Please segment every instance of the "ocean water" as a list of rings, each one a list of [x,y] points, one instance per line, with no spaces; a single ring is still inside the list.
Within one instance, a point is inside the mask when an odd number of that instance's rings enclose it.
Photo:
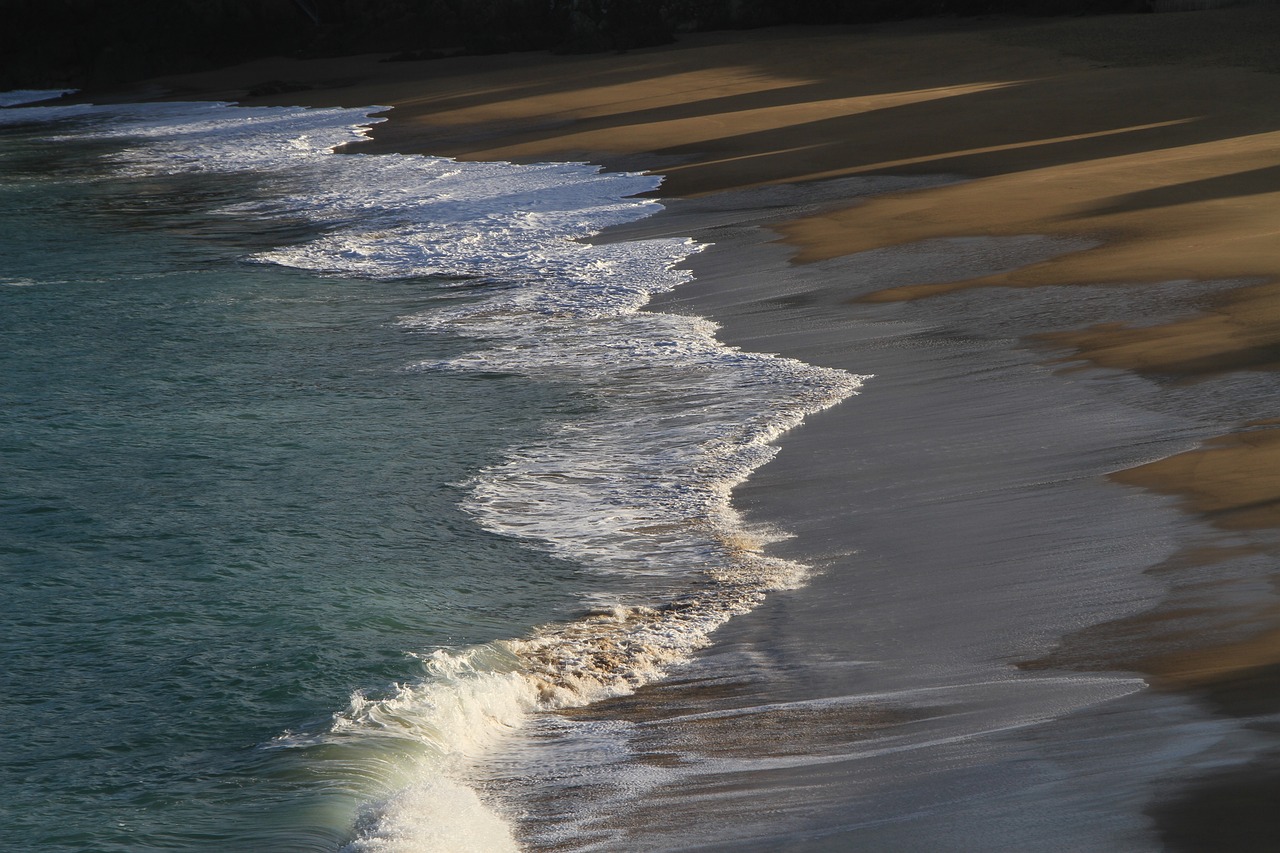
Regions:
[[[520,849],[513,820],[476,788],[472,769],[539,714],[628,693],[686,659],[724,621],[757,605],[769,590],[803,582],[805,567],[759,553],[775,532],[748,529],[729,502],[730,489],[773,455],[772,440],[804,417],[854,394],[862,377],[724,346],[704,319],[642,311],[649,298],[689,279],[679,264],[700,246],[680,237],[594,244],[592,234],[657,213],[653,176],[604,173],[589,164],[518,165],[357,153],[380,108],[315,110],[174,103],[114,106],[18,106],[0,110],[0,564],[3,574],[0,834],[6,850],[456,851]]]

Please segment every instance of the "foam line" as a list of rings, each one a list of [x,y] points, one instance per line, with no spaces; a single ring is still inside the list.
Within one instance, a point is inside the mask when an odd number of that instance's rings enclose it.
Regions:
[[[701,247],[681,237],[593,245],[585,238],[660,211],[658,202],[634,197],[659,183],[650,174],[608,173],[587,164],[464,163],[438,157],[334,155],[335,149],[363,139],[381,109],[242,108],[214,103],[84,108],[75,114],[77,133],[125,143],[111,161],[117,174],[248,173],[262,181],[262,198],[209,212],[211,216],[306,218],[324,231],[313,241],[267,251],[248,259],[340,276],[395,279],[431,276],[486,284],[402,323],[421,332],[475,339],[474,352],[414,370],[513,373],[577,388],[587,411],[469,479],[465,506],[484,527],[569,559],[603,578],[618,577],[618,593],[599,612],[486,646],[425,654],[423,676],[372,698],[360,692],[325,727],[280,736],[267,748],[303,750],[317,773],[361,801],[350,851],[514,850],[511,828],[467,784],[469,768],[534,713],[628,693],[685,660],[725,621],[758,605],[768,591],[801,583],[806,568],[761,554],[772,533],[748,528],[730,503],[730,490],[776,453],[773,441],[808,415],[853,395],[865,378],[725,346],[705,319],[643,312],[650,298],[690,279],[678,264]],[[69,116],[53,107],[50,120]]]

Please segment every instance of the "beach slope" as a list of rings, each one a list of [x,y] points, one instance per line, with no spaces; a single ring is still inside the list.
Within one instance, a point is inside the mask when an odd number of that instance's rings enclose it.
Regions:
[[[1280,711],[1276,407],[1280,349],[1280,78],[1273,54],[1280,9],[1264,4],[1201,12],[1032,21],[998,19],[689,35],[670,47],[604,56],[519,55],[386,64],[372,57],[306,62],[278,60],[158,81],[167,97],[218,97],[247,102],[395,107],[363,151],[417,152],[485,160],[579,160],[662,173],[667,213],[606,240],[684,233],[715,245],[689,262],[698,280],[653,308],[715,318],[727,343],[875,376],[861,395],[786,436],[780,456],[736,493],[752,519],[796,534],[773,550],[819,567],[810,583],[730,625],[680,680],[565,718],[543,734],[552,742],[626,743],[625,756],[545,771],[495,771],[497,794],[525,804],[524,834],[532,846],[572,850],[594,838],[625,849],[1266,849],[1278,827],[1267,804],[1280,782],[1280,747],[1267,720]],[[249,97],[266,80],[291,91]]]

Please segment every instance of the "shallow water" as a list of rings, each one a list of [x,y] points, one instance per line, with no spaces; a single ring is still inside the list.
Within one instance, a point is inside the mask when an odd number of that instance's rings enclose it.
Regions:
[[[867,305],[851,298],[898,284],[975,276],[1082,248],[1078,242],[1035,236],[930,241],[801,266],[789,263],[790,248],[751,222],[799,215],[816,202],[808,186],[672,202],[668,213],[612,232],[614,238],[683,233],[717,244],[690,261],[695,283],[658,299],[657,307],[721,320],[723,339],[748,349],[784,352],[807,362],[874,372],[858,400],[814,415],[783,440],[780,455],[736,490],[734,504],[795,534],[766,551],[814,566],[806,585],[771,595],[758,609],[730,623],[674,679],[532,726],[520,745],[489,765],[497,786],[535,791],[521,826],[535,850],[944,850],[1165,850],[1160,800],[1209,768],[1255,765],[1268,723],[1222,719],[1191,697],[1148,689],[1140,673],[1110,672],[1106,656],[1081,673],[1041,663],[1068,635],[1157,607],[1182,584],[1184,600],[1236,607],[1187,616],[1199,631],[1220,632],[1223,613],[1238,617],[1266,598],[1274,560],[1249,549],[1188,579],[1178,577],[1170,557],[1202,547],[1240,547],[1240,534],[1199,524],[1169,498],[1111,484],[1105,474],[1187,448],[1225,429],[1216,412],[1259,411],[1274,380],[1258,377],[1171,388],[1136,376],[1059,368],[1062,353],[1029,348],[1025,333],[1139,316],[1149,322],[1187,312],[1222,283],[1173,282],[1151,289],[1094,288],[984,289],[911,303]],[[881,179],[855,178],[822,185],[832,199],[883,191]],[[1113,634],[1114,654],[1139,655],[1142,640]]]

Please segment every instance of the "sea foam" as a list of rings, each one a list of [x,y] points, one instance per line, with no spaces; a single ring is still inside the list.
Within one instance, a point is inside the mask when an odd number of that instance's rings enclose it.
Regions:
[[[807,416],[854,393],[864,378],[723,345],[706,319],[642,311],[652,296],[690,280],[680,263],[701,247],[687,238],[593,244],[600,230],[657,213],[662,206],[638,194],[657,188],[658,178],[574,163],[468,163],[435,157],[333,153],[364,138],[382,109],[239,108],[228,104],[150,104],[76,109],[79,135],[124,140],[111,165],[122,174],[251,173],[264,183],[260,199],[208,212],[214,217],[301,217],[320,227],[320,237],[246,258],[334,275],[387,279],[432,276],[479,285],[445,306],[401,320],[410,330],[475,339],[475,350],[452,359],[405,366],[412,370],[517,374],[577,389],[583,411],[469,480],[465,506],[482,526],[578,563],[610,590],[582,603],[583,617],[477,648],[423,652],[421,677],[371,696],[360,692],[324,726],[280,735],[265,748],[303,751],[317,773],[352,794],[352,851],[516,850],[512,825],[494,812],[468,783],[473,767],[531,714],[627,693],[685,661],[726,619],[754,608],[768,591],[801,583],[804,567],[760,553],[774,533],[749,528],[730,504],[730,490],[776,453],[772,441]]]

